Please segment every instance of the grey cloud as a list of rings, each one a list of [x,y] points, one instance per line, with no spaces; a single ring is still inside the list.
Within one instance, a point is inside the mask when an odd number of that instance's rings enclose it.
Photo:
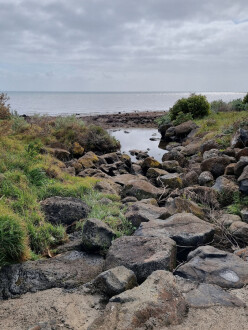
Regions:
[[[0,0],[1,19],[0,24],[0,89],[12,89],[13,79],[20,81],[18,89],[29,87],[32,74],[36,74],[36,89],[42,88],[45,80],[53,79],[53,86],[58,89],[62,88],[61,79],[64,79],[63,89],[68,82],[68,88],[78,90],[77,85],[81,78],[83,88],[87,90],[87,82],[90,89],[100,90],[123,89],[188,89],[199,89],[199,80],[204,88],[233,89],[233,83],[228,83],[231,78],[236,79],[240,76],[238,88],[241,90],[245,89],[246,55],[248,51],[247,35],[248,29],[248,2],[244,0],[211,0],[207,1],[191,0],[125,0],[69,0],[45,0],[41,1],[25,0]],[[222,88],[220,86],[219,78],[213,82],[212,74],[225,76]],[[191,81],[183,87],[184,77],[190,77]]]

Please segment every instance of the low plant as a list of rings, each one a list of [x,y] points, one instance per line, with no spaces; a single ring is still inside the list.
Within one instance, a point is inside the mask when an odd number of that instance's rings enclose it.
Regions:
[[[8,104],[7,103],[9,99],[6,93],[0,93],[0,120],[6,120],[11,118],[11,116],[10,105]]]
[[[193,120],[193,117],[191,113],[184,114],[183,112],[179,112],[176,118],[173,122],[174,123],[172,124],[176,126],[181,124],[190,120]]]

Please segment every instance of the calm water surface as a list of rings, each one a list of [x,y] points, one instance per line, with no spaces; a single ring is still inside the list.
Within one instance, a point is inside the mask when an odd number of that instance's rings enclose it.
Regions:
[[[183,97],[187,97],[191,94],[188,92],[143,92],[102,93],[94,92],[89,93],[73,92],[8,92],[10,99],[10,104],[13,110],[15,110],[20,114],[24,114],[31,115],[36,113],[43,114],[56,115],[60,114],[64,115],[69,114],[82,114],[86,115],[91,114],[100,114],[124,112],[143,111],[163,111],[167,110],[179,99]],[[210,101],[221,99],[228,101],[238,98],[243,98],[245,93],[203,92],[201,94],[206,95],[207,99]]]
[[[129,151],[133,149],[136,149],[144,151],[148,151],[149,156],[153,156],[156,160],[161,161],[163,155],[166,151],[158,147],[159,145],[161,135],[159,133],[157,129],[132,128],[132,129],[109,130],[110,134],[120,141],[121,145],[121,152],[124,152],[131,156],[132,160],[136,161],[135,156],[132,156]],[[157,141],[151,141],[150,138],[157,138]]]

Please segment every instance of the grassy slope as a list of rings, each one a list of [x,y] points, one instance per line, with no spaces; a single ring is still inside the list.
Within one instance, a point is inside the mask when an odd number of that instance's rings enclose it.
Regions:
[[[30,125],[23,120],[13,116],[12,119],[0,121],[0,220],[0,266],[10,262],[20,261],[35,258],[39,255],[45,255],[49,249],[66,240],[65,228],[60,225],[56,226],[46,222],[40,207],[40,201],[48,197],[55,196],[76,197],[86,201],[92,208],[90,215],[106,221],[115,230],[117,235],[130,232],[130,226],[126,221],[117,196],[107,196],[114,201],[108,206],[103,206],[98,202],[104,195],[94,190],[94,184],[98,182],[96,178],[83,178],[71,176],[63,171],[63,163],[48,154],[41,154],[40,151],[44,144],[53,141],[57,141],[56,134],[62,130],[72,130],[70,117],[67,122],[63,118],[63,126],[49,127],[40,120],[40,124]],[[78,127],[74,120],[73,125],[76,130],[82,128],[82,123]],[[69,127],[65,127],[69,123]]]

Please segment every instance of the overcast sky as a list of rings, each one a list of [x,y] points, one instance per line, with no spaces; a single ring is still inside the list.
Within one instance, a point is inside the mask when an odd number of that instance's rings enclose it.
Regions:
[[[248,0],[80,0],[0,0],[0,90],[83,91],[248,91]]]

